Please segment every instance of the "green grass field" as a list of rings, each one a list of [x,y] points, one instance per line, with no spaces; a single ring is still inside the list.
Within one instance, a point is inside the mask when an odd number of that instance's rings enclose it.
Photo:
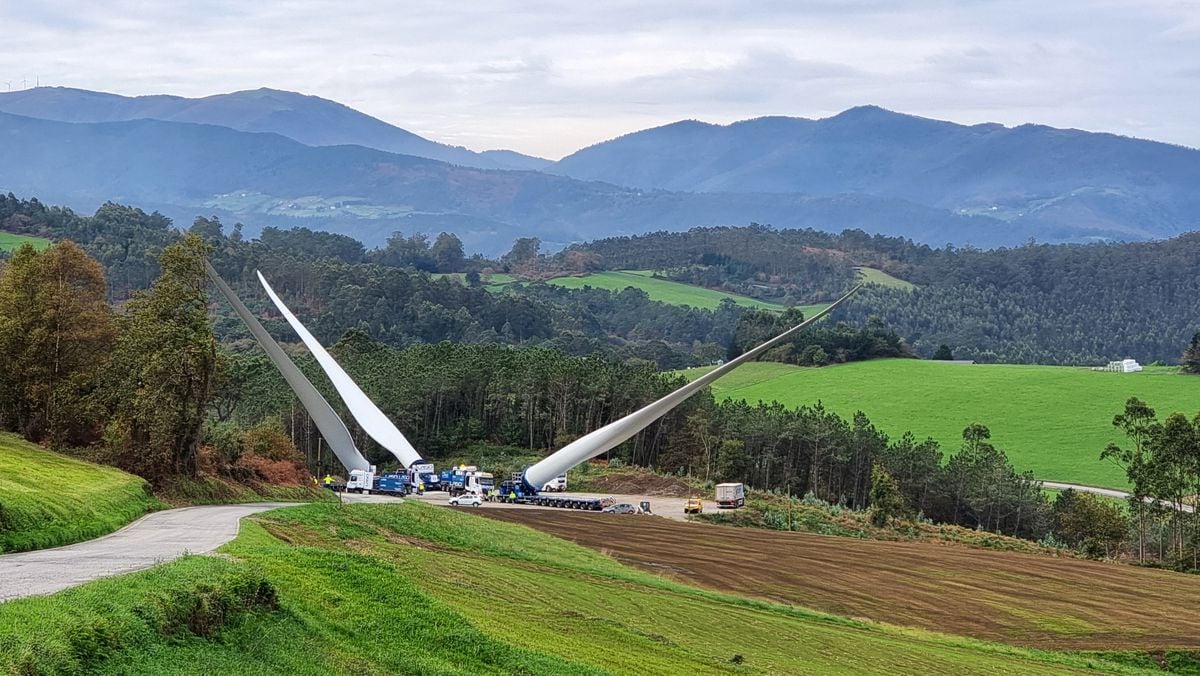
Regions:
[[[13,435],[0,433],[0,552],[28,550],[56,546],[93,538],[114,531],[162,504],[151,495],[149,485],[142,479],[115,469],[84,462],[44,450]]]
[[[879,360],[813,369],[775,363],[750,363],[714,383],[713,392],[719,398],[745,399],[751,402],[775,400],[788,405],[812,404],[818,402],[846,417],[862,409],[876,426],[893,437],[911,430],[918,438],[931,437],[942,443],[944,452],[958,449],[963,428],[976,421],[989,427],[994,443],[1005,451],[1019,470],[1032,470],[1039,479],[1121,488],[1127,484],[1122,470],[1098,458],[1109,441],[1125,441],[1110,423],[1130,396],[1139,397],[1155,408],[1161,417],[1177,410],[1193,416],[1200,410],[1200,378],[1182,375],[1170,368],[1151,368],[1131,374],[1097,372],[1082,368],[1018,365],[972,365],[916,360]],[[685,373],[700,374],[704,369],[692,369]]]
[[[625,270],[593,273],[582,277],[561,277],[550,280],[548,283],[568,288],[581,288],[585,286],[616,291],[620,291],[631,286],[645,291],[652,300],[683,306],[689,306],[704,309],[716,309],[724,298],[730,298],[743,307],[777,310],[783,309],[781,305],[762,301],[752,298],[654,277],[651,270]]]
[[[860,266],[856,268],[860,275],[861,280],[866,283],[877,284],[891,288],[896,288],[904,290],[911,290],[915,288],[915,284],[902,280],[877,269]]]
[[[32,244],[38,250],[42,250],[49,247],[52,243],[49,239],[5,232],[0,231],[0,251],[11,251],[26,243]]]
[[[333,673],[491,674],[926,673],[1146,673],[1099,657],[1037,651],[858,621],[691,587],[630,568],[596,552],[519,526],[487,520],[464,512],[407,502],[401,505],[316,505],[273,511],[244,524],[240,536],[222,550],[228,558],[190,557],[149,571],[98,582],[52,596],[0,604],[0,668],[22,673],[223,674],[310,674]]]

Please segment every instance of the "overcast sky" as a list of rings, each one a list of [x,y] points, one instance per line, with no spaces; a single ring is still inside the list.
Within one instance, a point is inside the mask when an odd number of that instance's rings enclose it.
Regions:
[[[5,42],[0,52],[0,91],[40,82],[133,95],[157,93],[197,96],[268,86],[331,98],[427,137],[480,150],[503,147],[554,158],[616,135],[685,118],[724,122],[765,115],[823,117],[862,103],[958,122],[1039,123],[1113,132],[1200,147],[1200,0],[1118,2],[1070,0],[959,1],[820,0],[812,1],[647,0],[598,2],[518,0],[468,2],[371,0],[347,1],[161,0],[0,0]]]

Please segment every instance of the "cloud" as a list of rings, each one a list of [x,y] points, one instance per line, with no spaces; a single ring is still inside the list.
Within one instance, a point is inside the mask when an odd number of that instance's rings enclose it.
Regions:
[[[866,102],[917,114],[966,122],[1041,123],[1134,134],[1200,147],[1200,132],[1192,122],[1200,89],[1192,64],[1200,63],[1200,11],[1196,3],[1171,0],[978,1],[963,4],[948,0],[770,0],[734,4],[724,0],[621,0],[587,4],[560,0],[493,0],[475,3],[306,0],[267,3],[221,0],[146,3],[141,0],[46,0],[0,6],[7,44],[0,52],[0,83],[30,81],[132,94],[165,93],[192,96],[269,86],[329,97],[431,138],[475,148],[506,147],[553,157],[628,131],[689,117],[722,122],[770,114],[818,117]]]

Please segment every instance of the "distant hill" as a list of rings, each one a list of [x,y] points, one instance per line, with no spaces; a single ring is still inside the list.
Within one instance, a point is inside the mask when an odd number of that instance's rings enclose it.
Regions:
[[[984,217],[964,216],[902,200],[861,195],[814,197],[792,194],[688,193],[631,189],[537,172],[482,170],[352,145],[311,147],[274,133],[247,133],[220,126],[149,120],[103,123],[67,123],[0,113],[0,134],[6,157],[20,160],[0,163],[0,189],[91,212],[105,201],[115,200],[159,211],[185,224],[200,213],[244,221],[251,236],[266,225],[308,227],[350,234],[370,245],[380,244],[393,230],[456,231],[470,249],[487,253],[503,252],[517,236],[538,236],[551,246],[600,237],[713,224],[771,223],[780,227],[849,228],[910,237],[940,245],[948,242],[986,246],[1018,243],[1035,235],[1040,239],[1071,239],[1080,233],[1066,230],[1052,232]]]
[[[826,119],[767,117],[724,125],[685,121],[637,132],[586,148],[564,158],[545,171],[587,180],[599,180],[629,187],[701,192],[800,193],[816,196],[853,194],[900,199],[961,214],[987,215],[1014,225],[1031,225],[1039,240],[1054,240],[1053,230],[1075,232],[1087,237],[1133,239],[1165,237],[1200,228],[1200,150],[1111,135],[1031,125],[1008,128],[994,123],[969,126],[905,115],[866,105]]]
[[[318,97],[265,88],[197,98],[161,95],[130,97],[78,89],[55,87],[41,87],[0,94],[0,111],[29,117],[68,122],[112,122],[145,119],[218,125],[242,131],[277,133],[307,145],[322,146],[351,144],[480,168],[534,170],[546,166],[550,161],[506,150],[474,152],[465,148],[437,143],[338,103]]]

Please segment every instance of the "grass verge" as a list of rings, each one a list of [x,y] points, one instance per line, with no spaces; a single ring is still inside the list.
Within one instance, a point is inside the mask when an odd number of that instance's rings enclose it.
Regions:
[[[14,435],[0,433],[0,552],[24,551],[64,545],[101,536],[116,530],[148,512],[165,506],[151,492],[149,485],[142,479],[113,468],[85,462],[45,450]]]

